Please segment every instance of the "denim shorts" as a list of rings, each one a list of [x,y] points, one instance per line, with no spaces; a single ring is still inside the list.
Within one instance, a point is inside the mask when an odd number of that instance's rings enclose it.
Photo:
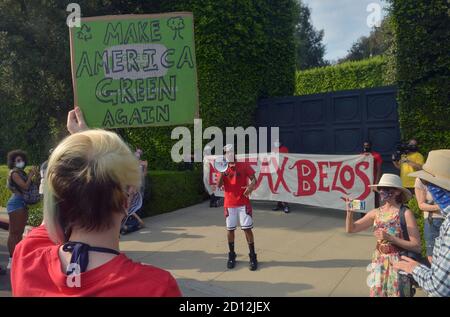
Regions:
[[[440,232],[440,228],[444,220],[445,219],[439,218],[425,218],[424,221],[424,236],[426,244],[426,250],[427,256],[432,256],[433,254],[433,250],[435,242],[435,239],[438,237]]]
[[[13,194],[9,200],[8,200],[6,208],[7,209],[7,213],[10,213],[15,211],[19,209],[25,209],[26,207],[27,206],[23,197],[19,195],[15,194]]]

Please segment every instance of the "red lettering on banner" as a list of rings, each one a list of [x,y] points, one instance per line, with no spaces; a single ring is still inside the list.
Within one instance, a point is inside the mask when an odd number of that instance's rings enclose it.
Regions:
[[[284,179],[284,172],[287,161],[288,163],[288,158],[284,157],[283,162],[281,168],[278,167],[276,160],[276,158],[272,158],[271,161],[272,161],[275,168],[276,168],[277,178],[277,179],[274,190],[277,191],[280,184],[281,183],[286,190],[286,191],[290,193],[291,192],[289,188]]]
[[[327,187],[324,186],[324,179],[328,179],[328,174],[322,171],[324,166],[328,167],[329,166],[329,162],[317,162],[318,166],[319,174],[319,191],[329,192],[330,190],[329,186]]]
[[[298,190],[293,196],[310,196],[315,194],[317,187],[314,181],[314,179],[317,173],[316,167],[315,167],[314,163],[308,160],[298,160],[295,164],[290,167],[290,169],[297,167]],[[309,173],[305,173],[304,167],[305,168],[309,169]],[[308,184],[308,187],[304,186]]]
[[[355,179],[355,175],[353,170],[350,166],[346,165],[341,169],[340,177],[339,178],[342,185],[347,189],[352,189],[354,185]],[[346,179],[345,174],[348,172],[350,175],[350,179],[348,180]]]
[[[256,184],[256,187],[257,189],[262,181],[263,177],[267,177],[267,181],[269,186],[270,191],[275,194],[272,178],[272,175],[269,167],[270,163],[266,160],[263,160],[261,164],[261,167]]]
[[[341,164],[342,166],[343,162],[330,162],[330,167],[337,167],[333,178],[332,189],[343,193],[347,195],[349,194],[345,191],[345,190],[338,186],[337,185],[337,180],[339,179]]]
[[[370,180],[368,176],[365,172],[360,169],[362,167],[366,170],[370,169],[369,168],[369,163],[365,161],[356,164],[355,169],[356,174],[361,180],[364,186],[365,190],[357,199],[359,200],[363,200],[367,198],[370,194],[371,192],[371,188],[369,187],[370,183]]]

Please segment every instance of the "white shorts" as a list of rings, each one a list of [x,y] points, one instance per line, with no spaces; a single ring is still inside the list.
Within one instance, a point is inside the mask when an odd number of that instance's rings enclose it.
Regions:
[[[252,229],[253,227],[252,211],[250,207],[244,206],[240,206],[238,207],[233,207],[225,208],[226,222],[226,226],[228,231],[232,231],[236,229],[238,222],[239,218],[240,225],[242,230],[248,229]]]

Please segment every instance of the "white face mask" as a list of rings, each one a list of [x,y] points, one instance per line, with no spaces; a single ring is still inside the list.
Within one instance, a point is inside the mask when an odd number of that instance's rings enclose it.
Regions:
[[[16,168],[23,169],[25,166],[25,162],[20,162],[15,164]]]
[[[225,155],[225,159],[229,162],[234,162],[234,152],[229,151],[229,153],[228,151]]]
[[[280,147],[280,143],[278,142],[274,142],[274,147],[276,148]]]

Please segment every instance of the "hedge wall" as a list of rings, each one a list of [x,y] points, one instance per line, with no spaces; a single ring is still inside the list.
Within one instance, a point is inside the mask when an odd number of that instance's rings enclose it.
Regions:
[[[450,48],[450,29],[449,6],[447,0],[390,0],[397,46],[396,63],[399,95],[398,99],[401,130],[404,138],[414,137],[419,140],[422,152],[426,153],[431,149],[450,148],[450,60],[449,56]]]
[[[199,203],[208,197],[204,189],[202,175],[202,171],[150,171],[145,184],[147,184],[144,199],[144,206],[142,211],[145,216],[149,216],[172,211]],[[8,170],[6,166],[0,166],[0,202],[0,206],[5,206],[12,193],[5,187]],[[29,224],[34,226],[39,225],[42,221],[42,202],[34,206],[31,206],[29,216]]]
[[[136,14],[181,11],[190,11],[194,13],[195,39],[201,117],[204,121],[204,126],[252,126],[257,99],[262,97],[292,95],[295,85],[295,51],[294,32],[296,0],[259,1],[239,0],[148,0],[144,1],[78,0],[83,16],[93,16],[117,14]],[[44,161],[47,152],[65,131],[64,125],[67,112],[72,103],[72,90],[69,61],[69,40],[66,23],[66,7],[70,0],[56,1],[39,0],[27,1],[4,0],[0,2],[0,72],[5,74],[5,81],[0,82],[0,98],[3,104],[0,108],[0,123],[8,124],[8,137],[0,136],[0,162],[4,162],[6,152],[16,146],[29,151],[32,161],[36,163]],[[133,129],[126,130],[121,133],[133,145],[143,148],[147,155],[151,169],[179,169],[170,159],[170,150],[174,142],[170,138],[171,127],[163,128]]]
[[[194,15],[196,52],[200,105],[200,116],[203,120],[203,127],[216,126],[223,128],[227,126],[245,126],[253,125],[257,99],[270,96],[292,95],[295,83],[295,46],[294,42],[295,0],[264,1],[226,1],[206,0],[192,1],[165,1],[161,4],[160,11],[192,11]],[[149,153],[149,165],[156,169],[177,169],[176,165],[170,158],[170,149],[175,142],[170,139],[171,128],[130,129],[126,131],[125,136],[131,144],[141,147]]]
[[[296,81],[296,88],[295,95],[304,95],[344,90],[368,88],[391,85],[395,83],[387,77],[387,62],[383,56],[378,56],[373,58],[360,61],[348,62],[336,65],[323,67],[297,72]]]

